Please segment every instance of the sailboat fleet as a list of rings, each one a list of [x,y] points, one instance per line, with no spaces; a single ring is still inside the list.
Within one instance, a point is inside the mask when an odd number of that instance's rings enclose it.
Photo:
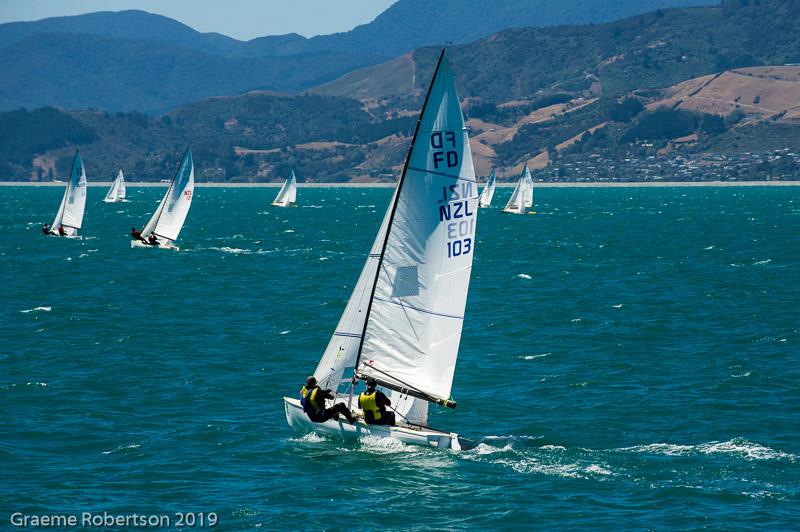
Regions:
[[[302,397],[283,397],[287,424],[296,429],[351,437],[374,436],[391,438],[412,444],[455,450],[468,448],[474,444],[452,431],[432,428],[427,421],[431,405],[456,408],[452,393],[476,239],[477,210],[490,207],[497,183],[493,169],[479,195],[468,134],[450,66],[442,50],[426,97],[402,172],[389,205],[352,294],[313,375],[320,388],[331,393],[327,401],[343,403],[355,416],[351,422],[335,416],[321,422],[311,420]],[[195,183],[193,157],[188,147],[175,175],[155,211],[141,232],[132,230],[131,248],[155,247],[178,250],[176,243],[192,204]],[[76,153],[64,195],[52,226],[43,228],[48,235],[79,238],[86,201],[86,174],[80,154]],[[397,422],[391,425],[368,424],[360,410],[358,397],[366,381],[388,392]],[[533,205],[533,181],[527,163],[502,213],[525,214]],[[293,170],[271,205],[278,207],[296,206],[297,180]],[[126,201],[126,189],[121,169],[103,201],[110,203]]]

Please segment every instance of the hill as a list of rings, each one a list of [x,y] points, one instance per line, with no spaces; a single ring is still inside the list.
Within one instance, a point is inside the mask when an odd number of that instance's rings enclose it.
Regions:
[[[0,68],[4,73],[4,82],[0,88],[0,110],[49,106],[158,113],[201,98],[264,89],[294,93],[325,82],[360,67],[375,64],[424,45],[448,42],[464,43],[509,27],[533,26],[604,21],[664,6],[708,4],[714,0],[643,0],[634,3],[622,0],[595,0],[588,9],[584,0],[562,0],[557,7],[547,0],[496,0],[488,10],[480,0],[448,0],[432,3],[421,0],[400,0],[371,22],[347,32],[307,38],[294,34],[264,37],[245,42],[214,33],[202,33],[169,18],[140,11],[103,12],[0,25]]]
[[[661,11],[603,25],[501,31],[492,37],[450,49],[472,139],[476,168],[484,176],[494,166],[501,175],[513,175],[529,160],[543,179],[650,179],[666,168],[678,179],[705,178],[694,159],[716,166],[718,156],[738,174],[759,178],[792,175],[793,167],[774,151],[800,152],[800,66],[781,66],[800,53],[800,38],[787,21],[799,19],[800,5],[791,1],[761,0],[758,4],[738,1],[713,7]],[[426,47],[367,69],[351,73],[299,96],[263,92],[200,100],[153,119],[139,113],[40,110],[30,114],[31,125],[12,138],[12,152],[0,161],[0,176],[45,179],[64,174],[74,148],[80,145],[88,166],[101,175],[112,175],[118,165],[135,179],[160,179],[168,174],[186,143],[195,149],[199,180],[258,181],[281,179],[294,167],[303,180],[320,181],[392,179],[400,169],[437,50]],[[0,114],[0,129],[12,131],[28,116],[17,113]],[[586,50],[591,42],[612,42],[616,45]],[[59,125],[58,131],[47,131],[45,120]],[[710,176],[729,176],[722,170]],[[766,66],[740,66],[755,62]]]
[[[568,92],[585,97],[620,94],[634,90],[665,87],[684,80],[732,68],[793,63],[800,63],[800,36],[793,21],[800,20],[800,3],[793,0],[760,0],[756,2],[732,0],[717,6],[662,10],[604,24],[547,28],[524,28],[507,30],[468,44],[450,47],[449,54],[455,72],[460,75],[459,88],[462,97],[473,97],[493,103],[535,98],[544,93]],[[393,95],[384,91],[380,78],[388,70],[384,64],[358,70],[309,91],[334,96],[352,96],[354,86],[374,88],[359,95],[363,100],[391,100]],[[414,85],[418,90],[423,89],[436,57],[436,50],[420,49],[412,54]]]

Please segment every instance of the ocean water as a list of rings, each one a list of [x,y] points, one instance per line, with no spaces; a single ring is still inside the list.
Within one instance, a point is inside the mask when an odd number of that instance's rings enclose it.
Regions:
[[[276,189],[198,189],[177,252],[129,249],[129,227],[144,225],[163,191],[130,187],[130,203],[104,205],[102,188],[90,188],[82,242],[42,237],[39,226],[52,218],[63,191],[57,188],[0,188],[0,529],[8,529],[10,514],[136,514],[216,513],[219,529],[370,529],[423,530],[448,528],[799,529],[800,512],[800,188],[538,189],[535,216],[506,216],[497,207],[480,211],[472,282],[453,394],[459,405],[455,411],[433,410],[430,424],[478,440],[476,450],[447,453],[383,440],[350,442],[291,432],[284,418],[282,396],[295,395],[323,351],[358,274],[390,196],[390,189],[300,189],[295,210],[268,207]],[[511,189],[500,189],[494,203],[502,206]]]

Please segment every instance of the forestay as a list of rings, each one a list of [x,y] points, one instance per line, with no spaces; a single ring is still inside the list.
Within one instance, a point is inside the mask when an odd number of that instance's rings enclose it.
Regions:
[[[450,396],[463,322],[475,243],[477,189],[468,136],[449,64],[442,53],[418,126],[389,218],[372,300],[367,317],[362,347],[357,362],[359,376],[376,378],[383,386],[434,402],[445,403]]]
[[[194,169],[191,151],[187,149],[176,174],[157,209],[141,233],[145,238],[151,234],[173,241],[177,239],[182,228],[192,202],[194,186]]]
[[[479,207],[484,208],[490,206],[492,201],[495,190],[495,173],[494,168],[490,174],[486,185],[481,193],[479,200]]]
[[[296,189],[297,191],[296,177],[294,171],[292,170],[290,178],[285,181],[278,194],[272,204],[275,206],[287,206],[294,205],[296,201]]]
[[[79,152],[76,152],[73,162],[68,183],[58,211],[54,220],[51,226],[53,231],[57,231],[58,227],[62,226],[66,235],[70,236],[74,236],[81,227],[85,209],[86,198],[87,182],[85,171]]]

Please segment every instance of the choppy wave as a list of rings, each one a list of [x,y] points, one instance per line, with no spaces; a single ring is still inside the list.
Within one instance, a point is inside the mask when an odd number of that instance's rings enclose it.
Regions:
[[[106,455],[115,453],[128,450],[136,449],[140,447],[140,443],[134,443],[127,445],[121,445],[112,450],[106,451],[102,451],[102,454],[106,454]]]
[[[51,306],[39,306],[34,308],[22,310],[19,312],[25,314],[33,312],[38,312],[40,311],[45,312],[49,312],[53,309],[52,308]]]

